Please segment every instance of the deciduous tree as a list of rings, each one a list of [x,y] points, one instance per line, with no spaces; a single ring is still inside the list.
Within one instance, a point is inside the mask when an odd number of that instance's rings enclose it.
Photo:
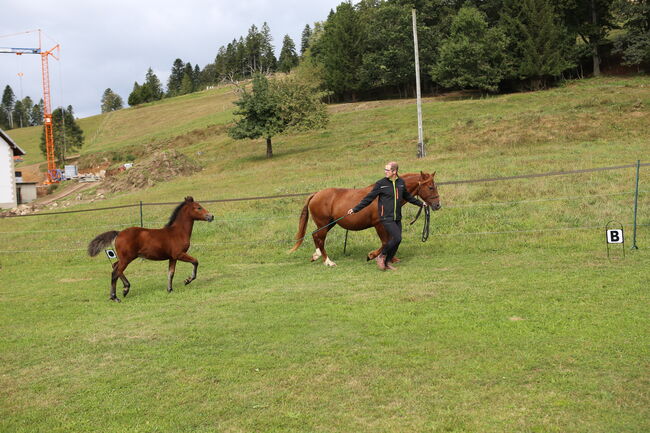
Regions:
[[[485,15],[474,7],[463,7],[453,19],[449,38],[442,43],[439,60],[431,70],[431,74],[434,80],[446,87],[453,88],[470,89],[470,88],[493,92],[498,91],[498,85],[505,75],[505,58],[506,38],[500,28],[489,28]]]
[[[289,79],[271,83],[263,74],[257,74],[253,77],[252,92],[241,88],[241,98],[234,103],[239,108],[234,112],[238,117],[234,126],[229,129],[229,135],[235,139],[249,139],[266,138],[266,155],[269,159],[273,155],[272,138],[281,133],[293,130],[311,129],[324,126],[327,121],[327,113],[324,105],[320,100],[322,96],[312,85]]]

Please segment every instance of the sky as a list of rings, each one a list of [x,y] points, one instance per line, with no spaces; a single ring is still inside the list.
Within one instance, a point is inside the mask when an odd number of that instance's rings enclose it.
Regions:
[[[39,47],[39,33],[34,30],[42,29],[41,48],[47,50],[60,44],[59,61],[49,57],[49,67],[52,107],[72,105],[78,119],[99,114],[102,94],[108,88],[119,94],[126,103],[135,81],[142,85],[147,69],[151,67],[165,87],[174,59],[179,58],[202,68],[213,61],[220,46],[225,46],[235,38],[246,36],[252,24],[260,28],[265,21],[270,28],[277,57],[286,33],[294,40],[298,51],[304,25],[326,20],[330,11],[344,0],[114,0],[110,1],[84,0],[0,0],[0,47],[29,48]],[[9,84],[18,98],[29,96],[36,102],[42,98],[41,69],[41,55],[0,54],[0,92]]]

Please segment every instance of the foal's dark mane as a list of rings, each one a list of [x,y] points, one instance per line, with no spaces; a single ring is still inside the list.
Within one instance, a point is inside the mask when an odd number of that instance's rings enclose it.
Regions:
[[[168,222],[165,226],[166,227],[170,227],[174,222],[177,218],[180,213],[180,212],[184,205],[188,203],[187,201],[183,201],[176,207],[172,213]]]

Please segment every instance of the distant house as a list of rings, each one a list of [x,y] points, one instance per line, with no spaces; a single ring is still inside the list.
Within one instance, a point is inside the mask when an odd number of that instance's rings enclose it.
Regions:
[[[26,153],[0,128],[0,208],[12,208],[17,206],[18,202],[14,164],[14,156],[21,156]]]
[[[25,182],[22,178],[22,174],[20,171],[16,171],[15,174],[16,184],[16,188],[17,204],[23,204],[31,202],[37,199],[37,182]]]

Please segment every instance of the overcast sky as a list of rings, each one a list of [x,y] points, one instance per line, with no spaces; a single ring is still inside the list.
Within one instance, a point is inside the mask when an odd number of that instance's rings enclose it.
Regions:
[[[344,0],[114,0],[110,1],[80,0],[43,1],[39,0],[0,0],[2,23],[0,27],[0,47],[38,48],[38,32],[23,33],[30,30],[43,29],[42,49],[47,50],[57,44],[61,45],[60,62],[50,58],[50,81],[53,107],[73,105],[77,118],[100,114],[100,100],[105,89],[110,88],[126,101],[135,81],[142,84],[147,68],[151,67],[165,86],[173,61],[178,58],[203,68],[207,63],[213,62],[219,47],[247,34],[252,23],[260,29],[265,20],[270,27],[277,57],[285,34],[291,37],[299,51],[301,34],[306,24],[325,20],[330,11]],[[9,84],[18,98],[29,96],[36,102],[42,97],[40,55],[0,54],[0,92]]]

